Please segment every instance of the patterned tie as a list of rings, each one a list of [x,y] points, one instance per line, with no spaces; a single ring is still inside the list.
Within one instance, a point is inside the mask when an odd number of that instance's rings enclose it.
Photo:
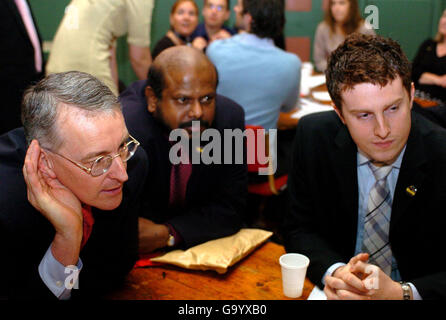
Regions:
[[[176,165],[172,165],[171,169],[170,186],[170,194],[169,203],[172,208],[179,205],[183,205],[185,199],[187,184],[191,174],[192,170],[192,163],[184,164],[180,162],[180,163]]]
[[[392,170],[392,166],[376,167],[369,162],[369,166],[374,174],[376,181],[371,190],[369,195],[368,206],[368,213],[365,218],[364,229],[363,251],[370,254],[369,262],[376,265],[382,269],[386,274],[390,276],[392,268],[392,252],[389,243],[389,231],[392,202],[392,198],[387,183],[387,177]]]

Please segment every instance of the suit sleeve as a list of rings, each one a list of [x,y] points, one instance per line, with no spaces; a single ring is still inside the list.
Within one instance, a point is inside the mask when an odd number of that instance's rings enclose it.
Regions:
[[[423,300],[440,299],[445,299],[446,295],[446,272],[440,272],[438,273],[432,274],[418,279],[410,280],[416,288],[420,295]]]
[[[340,262],[345,262],[341,255],[335,251],[327,241],[321,236],[324,232],[321,227],[324,222],[315,205],[316,201],[322,201],[317,198],[322,196],[315,193],[311,187],[309,182],[315,177],[311,177],[311,169],[308,165],[308,161],[314,161],[309,153],[304,152],[309,149],[309,144],[314,143],[309,136],[308,132],[315,128],[305,126],[307,123],[304,117],[298,124],[291,161],[291,166],[288,180],[289,200],[289,209],[285,214],[282,227],[282,232],[284,236],[284,244],[287,252],[296,252],[306,255],[310,260],[310,264],[308,270],[307,275],[312,282],[322,288],[322,277],[331,265]]]
[[[7,298],[7,294],[6,290],[7,286],[5,276],[3,275],[6,275],[5,265],[4,263],[0,263],[0,301],[2,300],[6,300]],[[7,258],[7,254],[6,249],[4,244],[6,243],[5,231],[2,220],[0,218],[0,256],[3,262],[3,259]]]

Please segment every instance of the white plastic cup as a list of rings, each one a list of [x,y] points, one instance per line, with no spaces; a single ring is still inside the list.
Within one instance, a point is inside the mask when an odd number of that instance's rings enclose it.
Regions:
[[[313,72],[313,66],[311,62],[304,62],[303,64],[302,62],[301,73],[300,90],[300,94],[303,96],[308,96],[310,92],[309,82],[309,78],[312,76]]]
[[[312,63],[310,62],[303,62],[301,68],[301,70],[303,77],[308,77],[312,76],[314,69],[314,67]]]
[[[282,279],[283,291],[284,295],[291,298],[299,298],[302,294],[306,273],[310,260],[305,255],[294,253],[283,254],[279,259],[279,262],[281,266]]]

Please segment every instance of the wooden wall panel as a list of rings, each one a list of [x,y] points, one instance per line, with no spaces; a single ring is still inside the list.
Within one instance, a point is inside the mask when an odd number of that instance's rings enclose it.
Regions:
[[[312,0],[286,0],[286,10],[289,11],[311,11],[312,7]]]
[[[310,61],[311,45],[311,41],[310,37],[286,37],[286,51],[293,53],[298,55],[302,62],[306,61]]]
[[[324,11],[327,10],[328,6],[329,0],[323,0],[322,3],[322,8]]]

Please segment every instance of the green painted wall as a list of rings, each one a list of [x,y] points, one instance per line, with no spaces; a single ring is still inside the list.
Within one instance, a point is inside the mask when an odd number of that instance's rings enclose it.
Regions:
[[[361,11],[365,18],[364,8],[369,5],[376,5],[379,10],[379,28],[376,32],[384,36],[389,36],[400,42],[409,59],[413,59],[419,45],[425,38],[434,36],[437,29],[438,20],[446,6],[446,0],[359,0]],[[69,0],[29,0],[31,6],[35,15],[37,23],[45,41],[51,41],[55,33]],[[308,12],[287,12],[286,17],[285,36],[310,37],[312,41],[317,25],[323,18],[322,0],[312,0],[312,10]],[[152,47],[165,33],[169,27],[169,18],[170,9],[175,0],[156,0],[153,16],[151,38]],[[128,60],[127,47],[125,37],[118,40],[118,57],[120,78],[127,85],[136,79]],[[232,25],[234,21],[234,13],[232,12],[228,25]],[[230,0],[232,8],[238,0]],[[202,0],[197,0],[198,5],[202,8]]]

